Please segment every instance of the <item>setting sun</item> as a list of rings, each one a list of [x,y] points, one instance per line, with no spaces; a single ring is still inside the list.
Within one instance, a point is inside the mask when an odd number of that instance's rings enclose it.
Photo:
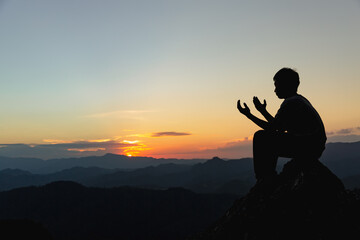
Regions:
[[[121,142],[126,144],[120,148],[121,150],[121,154],[125,155],[129,157],[140,156],[145,151],[150,149],[152,148],[147,147],[147,145],[143,143],[142,143],[138,140],[134,140],[132,141],[128,140],[124,140]]]

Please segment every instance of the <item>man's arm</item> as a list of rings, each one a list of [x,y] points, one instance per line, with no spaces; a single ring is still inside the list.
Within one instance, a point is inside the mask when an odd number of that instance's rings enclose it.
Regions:
[[[241,105],[240,99],[239,101],[238,99],[237,106],[237,107],[240,113],[241,113],[251,120],[252,121],[257,125],[265,130],[270,129],[271,125],[270,123],[265,121],[258,118],[252,114],[251,114],[250,110],[247,105],[248,104],[244,103],[244,109]]]
[[[267,106],[266,100],[265,99],[263,105],[256,96],[255,98],[254,96],[253,100],[253,104],[254,102],[255,107],[265,118],[269,123],[272,123],[274,121],[274,117],[266,110],[266,106]]]

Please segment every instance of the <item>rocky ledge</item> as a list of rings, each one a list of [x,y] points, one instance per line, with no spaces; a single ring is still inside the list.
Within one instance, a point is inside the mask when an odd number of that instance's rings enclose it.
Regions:
[[[342,239],[360,239],[360,222],[359,215],[360,211],[359,202],[354,193],[345,189],[341,181],[330,170],[317,160],[309,161],[298,159],[292,159],[285,166],[275,181],[259,183],[254,186],[246,196],[236,200],[226,214],[207,230],[190,238],[194,240],[270,240],[308,239],[315,240]]]

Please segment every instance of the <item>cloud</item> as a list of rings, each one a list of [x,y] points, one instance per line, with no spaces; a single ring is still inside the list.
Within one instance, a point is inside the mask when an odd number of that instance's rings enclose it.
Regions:
[[[360,141],[360,135],[356,134],[352,134],[348,135],[335,135],[328,137],[327,142],[355,142]]]
[[[104,148],[84,148],[86,149],[81,148],[77,148],[73,149],[69,148],[70,149],[66,149],[69,151],[80,152],[92,152],[103,151],[107,150]]]
[[[127,137],[134,138],[132,137],[140,138],[147,138],[151,137],[151,134],[131,134],[129,135],[124,136]]]
[[[155,112],[157,111],[149,110],[120,110],[116,111],[112,111],[108,112],[96,113],[83,116],[86,118],[121,118],[140,119],[144,119],[140,116],[144,113],[148,113]]]
[[[227,142],[223,145],[215,148],[211,148],[203,149],[199,151],[203,154],[209,154],[212,156],[217,156],[225,158],[237,158],[252,157],[252,138],[245,137],[247,138],[239,139],[232,140],[228,142]]]
[[[327,133],[328,136],[337,135],[343,135],[352,134],[360,132],[360,127],[355,127],[353,128],[346,128],[334,131],[328,132]]]
[[[346,128],[348,129],[342,129],[336,132],[336,134],[349,134],[353,132],[355,130],[351,128]]]
[[[327,142],[353,142],[360,141],[360,127],[354,127],[352,128],[346,128],[334,131],[328,132],[327,131],[327,135],[328,137]]]
[[[252,157],[252,137],[247,138],[229,140],[228,142],[220,143],[217,147],[205,148],[201,148],[197,150],[187,150],[174,152],[160,153],[153,154],[159,156],[164,155],[170,155],[179,158],[206,158],[208,159],[217,156],[221,158],[236,159],[248,157]]]
[[[97,155],[95,156],[103,155],[107,153],[116,153],[120,154],[130,147],[142,146],[138,142],[134,141],[125,141],[121,142],[113,140],[103,139],[92,140],[72,141],[53,140],[47,139],[45,144],[0,144],[0,156],[15,157],[31,157],[44,159],[57,158],[71,157],[92,156]]]
[[[191,133],[181,132],[156,132],[158,133],[153,133],[152,132],[151,137],[161,137],[176,136],[184,136],[191,135]]]
[[[35,146],[38,147],[42,147],[61,148],[67,149],[70,148],[77,148],[81,149],[92,148],[115,148],[119,147],[124,144],[113,140],[105,141],[87,140],[89,141],[78,141],[65,143],[45,144],[40,144]]]
[[[129,141],[131,140],[123,140],[122,142],[131,144],[135,144],[139,142],[139,140]]]

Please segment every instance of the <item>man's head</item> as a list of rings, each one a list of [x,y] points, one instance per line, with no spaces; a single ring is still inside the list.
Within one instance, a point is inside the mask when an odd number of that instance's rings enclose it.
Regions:
[[[275,92],[278,97],[282,99],[283,98],[287,98],[292,96],[296,94],[300,82],[299,79],[299,75],[297,72],[290,68],[282,68],[275,74],[273,78],[275,86]]]

